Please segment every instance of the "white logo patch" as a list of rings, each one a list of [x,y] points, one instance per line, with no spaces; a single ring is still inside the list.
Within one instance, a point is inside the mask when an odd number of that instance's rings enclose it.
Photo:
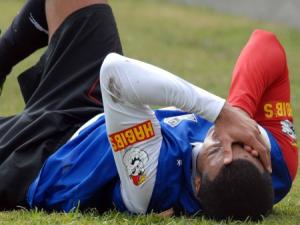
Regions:
[[[132,148],[128,150],[127,150],[123,158],[123,162],[126,167],[128,175],[135,185],[137,186],[143,183],[146,179],[145,170],[145,166],[149,159],[149,158],[146,152],[141,150],[137,148]]]
[[[284,120],[280,122],[282,127],[282,132],[289,136],[294,140],[296,141],[296,135],[295,128],[293,126],[292,122],[291,122],[288,120]]]
[[[164,122],[165,123],[172,127],[175,127],[179,125],[182,121],[187,120],[195,122],[197,122],[197,119],[195,115],[193,114],[186,114],[188,115],[184,115],[172,117],[166,118],[163,120]]]
[[[177,159],[177,166],[180,167],[181,167],[183,163],[181,159]]]

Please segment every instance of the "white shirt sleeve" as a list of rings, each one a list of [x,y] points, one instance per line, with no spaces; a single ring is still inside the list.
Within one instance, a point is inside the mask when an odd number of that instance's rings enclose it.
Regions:
[[[112,79],[121,80],[117,89],[118,93],[113,93],[114,95],[119,94],[123,100],[134,104],[164,106],[174,106],[190,113],[196,113],[200,115],[211,122],[215,121],[224,105],[225,100],[202,89],[166,71],[154,66],[132,59],[127,58],[114,53],[111,53],[105,60],[102,67],[102,71],[106,71],[108,66],[118,75]]]
[[[134,213],[145,213],[148,207],[155,183],[159,154],[162,142],[161,128],[158,120],[149,105],[162,106],[174,106],[187,112],[196,113],[213,122],[219,114],[225,102],[225,100],[195,86],[168,72],[148,64],[112,53],[107,56],[103,63],[100,73],[100,80],[106,123],[106,128],[112,148],[114,157],[121,182],[121,192],[123,200],[128,210]]]

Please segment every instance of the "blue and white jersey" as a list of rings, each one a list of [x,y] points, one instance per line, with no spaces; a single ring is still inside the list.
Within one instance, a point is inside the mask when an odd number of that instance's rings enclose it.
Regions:
[[[97,117],[79,132],[47,160],[34,182],[30,186],[27,196],[28,204],[32,207],[42,208],[48,210],[58,210],[69,211],[79,206],[84,209],[93,207],[102,210],[112,209],[114,206],[123,211],[127,210],[121,195],[120,182],[110,145],[107,136],[104,115]],[[146,212],[159,212],[172,207],[179,209],[188,214],[193,214],[201,210],[201,205],[194,196],[192,180],[192,150],[194,143],[203,142],[207,132],[213,123],[193,114],[189,114],[176,110],[157,110],[155,114],[160,122],[162,131],[163,139],[158,162],[155,184]],[[273,172],[272,176],[276,202],[280,201],[288,192],[291,186],[291,181],[279,147],[272,135],[268,132],[272,148],[271,153]]]
[[[74,135],[70,141],[63,146],[55,153],[48,158],[36,179],[30,186],[27,196],[28,204],[32,207],[43,208],[47,210],[58,210],[69,211],[79,206],[82,208],[95,207],[104,210],[112,208],[112,202],[119,209],[123,211],[128,209],[124,206],[124,202],[121,194],[119,177],[116,168],[112,152],[107,136],[105,124],[105,117],[102,115],[93,119],[85,125]],[[200,206],[193,196],[193,192],[191,180],[192,166],[192,143],[196,142],[203,141],[209,128],[211,123],[193,114],[188,114],[178,110],[172,111],[157,110],[156,115],[160,122],[162,127],[163,141],[161,148],[157,169],[158,173],[152,174],[156,181],[151,200],[148,211],[160,211],[170,206],[174,206],[175,203],[188,212],[198,211]],[[134,172],[128,173],[132,186],[148,189],[148,187],[142,185],[150,178],[145,170],[142,173],[131,176]],[[129,156],[138,160],[143,159],[143,155],[138,151]],[[162,200],[162,193],[166,193],[164,201],[160,202],[159,199]],[[145,169],[144,165],[138,168],[141,170]],[[180,192],[180,200],[177,200]]]
[[[154,183],[149,185],[153,188],[150,193],[151,197],[146,206],[146,212],[160,212],[173,207],[174,208],[179,209],[188,214],[195,214],[201,210],[201,206],[199,202],[196,198],[193,190],[192,173],[192,155],[194,142],[195,143],[203,142],[209,129],[212,125],[212,123],[194,114],[190,114],[176,110],[157,110],[155,114],[160,123],[161,128],[162,142],[159,154]],[[124,203],[124,199],[121,195],[117,195],[113,197],[118,210],[129,210],[126,206],[127,202]],[[149,178],[151,181],[151,173],[148,173],[146,164],[143,171],[139,176],[144,176],[142,183],[135,183],[133,179],[131,182],[138,186],[144,184],[144,189],[147,181]],[[148,153],[144,150],[146,154]]]
[[[148,208],[148,212],[154,211],[159,212],[173,207],[187,214],[192,215],[202,210],[199,202],[195,197],[193,186],[194,184],[192,179],[193,169],[195,170],[192,164],[194,159],[193,152],[194,144],[196,145],[203,142],[212,123],[194,114],[185,114],[179,111],[167,111],[159,110],[155,112],[157,117],[160,121],[163,138],[162,146],[160,152],[156,177],[156,181],[150,202]]]

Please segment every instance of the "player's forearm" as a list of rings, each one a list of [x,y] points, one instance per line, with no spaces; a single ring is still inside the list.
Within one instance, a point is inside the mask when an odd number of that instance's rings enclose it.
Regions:
[[[145,63],[120,56],[116,54],[111,54],[106,59],[103,64],[101,72],[101,80],[102,88],[108,88],[111,95],[121,100],[135,105],[139,104],[144,105],[174,106],[188,112],[199,114],[208,120],[214,122],[218,116],[224,104],[225,100],[191,84],[188,82],[166,71]]]

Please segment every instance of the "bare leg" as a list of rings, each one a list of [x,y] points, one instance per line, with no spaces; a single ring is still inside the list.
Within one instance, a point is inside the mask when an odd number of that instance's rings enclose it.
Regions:
[[[66,18],[68,16],[74,12],[80,9],[90,5],[97,4],[105,4],[108,2],[105,0],[46,0],[46,14],[49,32],[49,40],[51,40],[51,38],[54,33]]]

